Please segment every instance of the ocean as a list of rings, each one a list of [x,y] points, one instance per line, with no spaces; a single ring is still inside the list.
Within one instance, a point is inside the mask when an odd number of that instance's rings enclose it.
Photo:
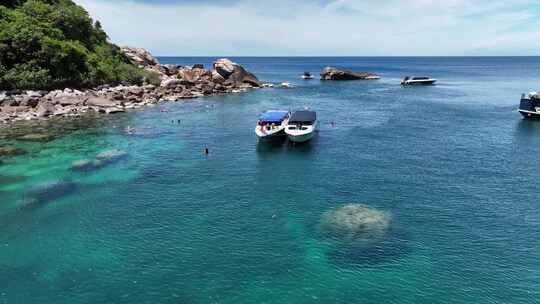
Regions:
[[[0,303],[431,303],[538,303],[540,299],[540,199],[536,187],[540,174],[534,167],[540,153],[540,122],[523,120],[517,110],[521,93],[540,88],[540,57],[244,57],[232,58],[266,82],[290,82],[294,88],[273,88],[162,104],[115,115],[18,127],[0,126],[0,145],[13,145],[28,153],[0,159]],[[322,223],[326,213],[353,202],[387,213],[391,218],[390,228],[377,241],[355,246],[324,233]],[[319,133],[309,144],[259,144],[253,131],[259,114],[268,109],[296,110],[308,107],[318,112]],[[327,65],[381,74],[381,80],[337,82],[299,79],[304,70],[316,74]],[[73,171],[72,164],[114,149],[128,153],[88,171]],[[437,77],[437,86],[401,88],[399,80],[406,75]],[[203,63],[207,68],[216,57],[165,57],[160,62],[187,65]],[[47,132],[54,140],[39,142],[15,140],[17,132]],[[136,132],[124,132],[128,126]]]

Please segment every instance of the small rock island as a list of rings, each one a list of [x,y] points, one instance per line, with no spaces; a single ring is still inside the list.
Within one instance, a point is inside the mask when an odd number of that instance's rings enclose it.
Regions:
[[[320,72],[321,80],[364,80],[379,79],[380,77],[376,74],[368,72],[355,72],[348,70],[340,69],[333,67],[326,67]]]

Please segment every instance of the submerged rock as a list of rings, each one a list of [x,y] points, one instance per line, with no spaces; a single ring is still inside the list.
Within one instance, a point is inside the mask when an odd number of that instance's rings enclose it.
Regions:
[[[57,199],[63,196],[73,193],[77,188],[75,183],[69,181],[59,180],[51,180],[51,181],[40,183],[30,188],[27,192],[25,196],[25,204],[26,206],[46,203]]]
[[[87,171],[96,170],[113,163],[121,160],[127,157],[129,153],[119,150],[115,149],[113,150],[105,151],[97,155],[95,159],[89,159],[79,160],[72,163],[71,169],[74,171]]]
[[[121,150],[113,149],[114,150],[110,150],[99,153],[96,157],[96,159],[107,162],[111,162],[119,160],[124,158],[128,156],[127,152]]]
[[[28,141],[47,142],[52,140],[53,138],[53,136],[46,134],[34,133],[36,134],[29,134],[22,136],[18,138],[19,140]]]
[[[367,72],[355,72],[347,70],[338,69],[333,67],[326,67],[320,72],[321,80],[357,80],[368,79],[371,77],[377,76],[376,74]]]
[[[16,183],[26,180],[24,179],[27,177],[23,176],[5,175],[1,175],[0,173],[0,185],[4,185]]]
[[[89,160],[87,159],[83,160],[73,161],[71,168],[74,171],[85,171],[94,169],[98,167],[99,167],[100,163],[99,162],[95,160]]]
[[[362,204],[349,204],[340,208],[326,212],[321,219],[321,229],[324,235],[349,244],[358,244],[360,245],[383,239],[389,231],[392,219],[390,215],[386,212],[371,208]]]
[[[0,156],[15,156],[22,155],[27,154],[25,153],[27,152],[22,149],[11,146],[0,146]]]

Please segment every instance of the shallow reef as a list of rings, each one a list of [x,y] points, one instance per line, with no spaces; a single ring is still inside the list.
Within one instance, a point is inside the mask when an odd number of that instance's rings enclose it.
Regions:
[[[129,154],[127,152],[115,149],[99,153],[94,159],[88,159],[80,160],[73,162],[72,167],[72,171],[89,171],[96,170],[116,162],[126,158]]]
[[[375,209],[362,204],[348,204],[344,206],[327,212],[322,216],[320,225],[323,235],[342,242],[352,245],[356,244],[361,245],[377,241],[384,238],[388,233],[391,227],[392,219],[391,215],[387,212]]]
[[[24,200],[22,206],[23,208],[34,207],[38,207],[42,205],[53,201],[67,195],[71,194],[77,190],[77,184],[71,181],[61,180],[51,180],[36,185],[32,187],[26,192],[24,196]]]

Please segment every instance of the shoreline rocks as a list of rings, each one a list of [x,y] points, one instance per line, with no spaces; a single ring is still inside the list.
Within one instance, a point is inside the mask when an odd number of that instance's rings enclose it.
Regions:
[[[22,149],[16,147],[10,146],[0,146],[0,157],[5,156],[17,156],[27,154],[25,153],[27,152]]]
[[[326,67],[320,72],[321,80],[361,80],[374,79],[378,78],[378,75],[368,72],[354,72],[349,70],[345,70],[332,67]]]
[[[63,90],[45,91],[0,91],[0,123],[8,123],[16,121],[47,119],[51,117],[64,117],[79,116],[89,113],[109,114],[118,113],[156,103],[221,94],[241,92],[250,89],[268,87],[258,80],[256,76],[240,65],[228,59],[223,58],[215,61],[211,70],[206,70],[202,64],[196,64],[192,66],[179,66],[172,64],[162,64],[145,49],[124,47],[122,49],[129,60],[148,71],[156,73],[160,81],[160,85],[144,84],[139,86],[135,85],[120,85],[114,86],[104,85],[96,88],[84,90],[78,90],[67,88]]]

